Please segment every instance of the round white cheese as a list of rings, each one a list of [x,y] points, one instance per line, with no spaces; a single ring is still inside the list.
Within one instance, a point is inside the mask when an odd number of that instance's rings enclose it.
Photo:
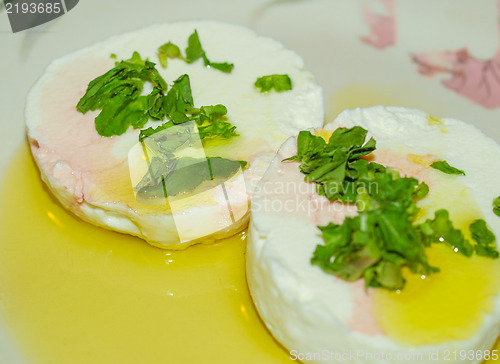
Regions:
[[[304,176],[299,170],[299,162],[283,162],[297,152],[296,137],[292,137],[283,144],[256,189],[252,202],[247,253],[247,277],[251,294],[259,313],[272,334],[290,353],[291,358],[308,362],[331,361],[350,361],[358,363],[445,363],[468,350],[475,352],[460,363],[479,363],[498,337],[500,329],[500,295],[496,287],[485,312],[480,312],[479,327],[465,337],[432,341],[422,344],[407,343],[381,324],[380,310],[375,309],[375,289],[365,289],[363,280],[350,283],[325,272],[310,262],[317,245],[324,243],[317,225],[342,224],[345,217],[358,214],[355,207],[329,201],[316,193],[315,184],[304,182]],[[458,199],[459,209],[468,210],[477,209],[496,236],[500,238],[500,218],[492,212],[492,202],[500,193],[498,181],[500,146],[473,126],[453,119],[435,119],[423,111],[403,108],[378,106],[364,109],[347,110],[316,134],[328,136],[337,127],[363,126],[377,142],[374,161],[397,168],[402,175],[412,176],[425,181],[430,187],[430,195],[421,201],[421,207],[432,217],[435,210],[443,206],[452,209]],[[446,160],[451,165],[466,171],[466,176],[450,176],[429,167],[428,160]],[[456,307],[464,303],[457,302],[455,296],[449,296],[449,307]],[[437,280],[447,275],[443,266],[443,272],[434,274]],[[472,283],[472,291],[481,290],[480,284]],[[460,198],[466,194],[470,197],[460,205]],[[475,258],[491,264],[498,264],[483,258]],[[498,269],[490,279],[497,280]],[[404,333],[411,338],[418,333]],[[459,290],[461,282],[455,282]],[[428,325],[440,325],[439,321]],[[415,317],[416,321],[426,319]]]
[[[178,249],[200,241],[207,242],[234,234],[246,226],[249,214],[249,197],[280,144],[287,138],[304,128],[321,126],[323,122],[323,105],[321,89],[296,53],[286,49],[277,41],[259,36],[244,27],[210,21],[194,21],[157,25],[111,38],[56,60],[48,68],[29,93],[26,106],[27,134],[34,157],[40,169],[43,179],[62,204],[78,216],[90,222],[113,230],[136,235],[159,247]],[[138,160],[133,151],[137,150],[139,130],[129,128],[124,135],[103,138],[96,131],[94,121],[100,110],[83,114],[76,110],[76,105],[85,92],[89,82],[114,67],[115,60],[109,56],[115,54],[117,60],[130,58],[134,51],[154,62],[161,75],[170,86],[181,74],[189,74],[195,107],[222,104],[228,108],[228,122],[234,125],[239,136],[226,141],[208,143],[201,154],[248,161],[248,168],[238,173],[226,183],[204,191],[198,195],[172,200],[162,204],[149,204],[136,198],[132,183],[138,173],[131,171],[129,157]],[[161,67],[156,55],[158,47],[169,41],[179,46],[183,55],[189,36],[196,28],[203,48],[210,61],[234,63],[232,73],[225,73],[205,66],[202,59],[189,64],[180,59],[169,59],[166,69]],[[258,77],[273,74],[288,74],[292,82],[292,91],[262,93],[253,85]],[[149,121],[146,126],[159,126],[160,122]]]

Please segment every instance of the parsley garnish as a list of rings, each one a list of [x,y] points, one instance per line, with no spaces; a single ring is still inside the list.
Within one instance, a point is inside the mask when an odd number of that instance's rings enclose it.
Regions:
[[[364,278],[366,287],[379,287],[391,290],[403,289],[405,282],[402,273],[402,268],[407,266],[412,273],[427,275],[438,272],[439,268],[429,265],[425,249],[434,243],[447,244],[453,250],[469,257],[474,253],[494,258],[498,257],[493,235],[486,227],[486,223],[481,219],[470,225],[472,237],[477,244],[473,245],[464,237],[462,232],[454,227],[446,210],[436,210],[434,219],[429,219],[420,225],[415,223],[419,209],[415,202],[425,197],[429,191],[429,187],[423,182],[419,183],[415,178],[401,177],[398,172],[390,168],[361,158],[375,150],[375,140],[371,137],[366,143],[367,130],[357,126],[350,129],[342,128],[336,129],[327,143],[323,138],[315,136],[307,131],[300,131],[297,142],[297,155],[286,160],[301,162],[299,169],[305,174],[305,182],[316,182],[317,192],[331,200],[336,200],[357,205],[359,214],[355,217],[347,217],[342,225],[330,224],[318,227],[322,234],[324,245],[318,245],[310,261],[325,271],[349,281]]]
[[[202,58],[205,66],[216,69],[225,73],[230,73],[234,67],[234,64],[225,62],[222,63],[212,62],[208,59],[205,52],[202,47],[197,30],[196,30],[188,37],[188,45],[185,51],[186,55],[187,56],[183,57],[178,46],[169,42],[163,45],[158,48],[158,57],[163,68],[167,67],[167,58],[179,58],[184,60],[188,63],[192,63]]]
[[[184,59],[181,54],[179,47],[174,44],[170,42],[168,42],[159,47],[157,53],[160,63],[163,68],[167,68],[167,58],[175,59],[176,58]]]
[[[300,169],[302,173],[306,174],[305,181],[310,182],[317,182],[317,192],[331,200],[337,199],[344,202],[355,202],[357,194],[354,183],[357,177],[362,173],[372,174],[386,168],[376,163],[369,163],[359,158],[375,150],[376,141],[372,138],[364,144],[367,131],[360,127],[355,127],[351,129],[337,128],[327,144],[323,138],[312,135],[309,131],[300,131],[297,142],[298,150],[297,155],[287,159],[301,161]]]
[[[285,74],[275,74],[263,76],[257,79],[254,85],[258,88],[260,88],[260,92],[263,93],[271,91],[273,88],[277,92],[282,92],[287,91],[292,89],[292,85],[291,80],[289,76]]]
[[[141,142],[146,137],[171,126],[191,121],[195,121],[198,127],[200,138],[204,140],[217,138],[226,139],[239,135],[235,132],[236,127],[226,121],[227,108],[223,105],[219,104],[211,106],[203,106],[199,109],[194,107],[191,91],[189,76],[185,74],[179,77],[169,91],[160,104],[158,115],[164,115],[170,120],[156,128],[151,127],[140,132],[139,139]]]
[[[477,255],[493,258],[495,259],[499,257],[499,253],[494,243],[496,239],[494,234],[489,230],[485,221],[481,219],[472,223],[469,228],[470,228],[471,237],[477,242],[474,248]]]
[[[169,119],[165,123],[156,128],[151,128],[141,131],[139,141],[157,131],[162,130],[169,126],[193,120],[198,124],[201,139],[216,138],[226,139],[239,135],[235,132],[236,127],[227,122],[227,109],[224,105],[204,106],[195,109],[193,100],[189,76],[185,74],[180,76],[169,89],[165,81],[158,72],[154,63],[142,59],[135,51],[130,59],[116,63],[115,67],[103,75],[98,77],[89,83],[86,93],[79,101],[77,105],[77,110],[83,113],[92,110],[102,109],[100,113],[95,120],[96,129],[101,136],[121,135],[131,126],[135,129],[141,129],[149,119],[159,121]],[[145,82],[150,82],[154,88],[148,95],[141,95]]]
[[[493,201],[493,211],[496,215],[500,217],[500,196]]]
[[[414,226],[416,229],[421,231],[424,242],[426,246],[430,246],[433,243],[443,243],[449,246],[456,252],[458,252],[468,257],[472,256],[474,249],[473,245],[465,238],[461,230],[455,228],[451,220],[450,220],[448,211],[443,209],[435,211],[435,218],[426,220],[423,224]]]
[[[150,117],[155,118],[150,113],[149,96],[140,96],[141,92],[146,81],[151,83],[155,90],[167,90],[167,85],[156,69],[154,63],[142,59],[138,53],[134,52],[132,58],[120,62],[116,62],[116,66],[111,70],[91,81],[88,86],[85,94],[79,101],[76,107],[78,111],[85,113],[90,110],[103,109],[95,120],[96,129],[101,136],[122,135],[131,125],[136,129],[142,128]]]
[[[431,164],[432,169],[433,168],[439,170],[444,173],[449,174],[465,175],[464,171],[451,166],[450,166],[448,162],[444,161],[437,161]]]
[[[216,157],[210,157],[198,160],[193,158],[175,156],[175,151],[191,139],[194,131],[193,121],[197,126],[199,139],[206,140],[217,138],[227,139],[237,135],[236,128],[227,121],[227,108],[220,104],[195,108],[193,100],[189,76],[185,74],[180,76],[169,89],[153,63],[143,58],[135,51],[130,59],[115,63],[115,67],[90,82],[85,94],[77,103],[77,110],[84,113],[90,110],[102,109],[95,121],[96,131],[102,136],[122,135],[131,126],[135,129],[142,129],[148,120],[165,121],[156,128],[151,127],[140,131],[139,141],[143,143],[150,138],[148,146],[153,152],[148,171],[136,188],[138,196],[149,198],[160,192],[162,196],[173,195],[193,189],[204,181],[228,177],[247,162]],[[182,58],[177,47],[168,42],[159,48],[158,55],[162,64],[166,65],[166,58]],[[187,61],[193,61],[195,47],[199,47],[201,55],[210,66],[220,69],[226,67],[209,62],[202,50],[196,31],[191,37]],[[185,124],[185,131],[174,137],[158,133],[173,126]],[[147,95],[141,95],[146,81],[152,84],[152,91]]]

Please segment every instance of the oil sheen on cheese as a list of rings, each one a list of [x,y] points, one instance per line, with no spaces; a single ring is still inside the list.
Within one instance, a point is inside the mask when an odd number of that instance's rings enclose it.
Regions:
[[[316,226],[330,223],[341,224],[344,216],[352,216],[348,206],[332,203],[315,193],[315,186],[305,183],[297,164],[281,162],[297,153],[297,141],[292,138],[283,144],[259,185],[258,192],[253,197],[247,249],[247,276],[251,292],[260,315],[278,341],[291,350],[295,348],[302,352],[384,352],[392,355],[391,364],[400,364],[396,357],[416,352],[423,353],[423,359],[411,358],[406,362],[446,363],[445,351],[489,351],[498,335],[498,322],[500,302],[500,261],[482,257],[465,258],[445,246],[436,244],[428,251],[430,262],[442,271],[426,277],[405,273],[408,283],[401,292],[388,292],[381,289],[365,289],[363,281],[350,283],[328,274],[309,262],[317,245],[324,242]],[[418,216],[421,221],[433,217],[435,211],[441,208],[447,209],[455,226],[465,231],[475,219],[484,218],[491,230],[500,238],[500,221],[491,210],[492,201],[498,194],[498,180],[493,177],[500,166],[493,156],[500,153],[500,146],[471,125],[449,118],[439,120],[423,111],[398,107],[377,107],[344,111],[334,120],[315,133],[324,137],[337,128],[359,126],[367,129],[377,142],[377,149],[371,157],[374,162],[393,167],[401,174],[427,182],[430,194],[419,202],[422,209]],[[465,176],[448,175],[429,167],[435,160],[444,160],[466,172]],[[298,188],[282,192],[277,187],[290,182]],[[362,363],[380,363],[376,357],[364,356]],[[482,359],[476,356],[463,362],[478,364]],[[321,358],[312,356],[310,362],[319,362]],[[439,359],[429,355],[440,351]],[[292,208],[287,208],[286,201],[292,201]]]
[[[99,228],[75,218],[59,205],[46,189],[26,147],[18,153],[4,179],[1,190],[0,243],[0,316],[5,318],[10,334],[30,364],[52,364],[221,363],[228,362],[251,363],[289,363],[289,355],[275,343],[258,318],[250,299],[245,279],[244,260],[246,234],[242,233],[215,245],[200,245],[181,252],[163,250],[153,247],[137,238]]]
[[[491,313],[493,308],[493,298],[498,295],[500,287],[500,261],[474,255],[468,258],[441,244],[434,244],[427,252],[430,264],[439,267],[441,271],[433,275],[425,276],[410,273],[408,269],[405,270],[406,287],[398,293],[379,289],[373,290],[374,308],[374,315],[385,334],[397,342],[412,345],[429,345],[456,340],[463,340],[474,335],[482,325],[485,313]],[[461,229],[466,237],[470,237],[469,226],[474,220],[484,218],[476,204],[470,197],[467,191],[458,181],[456,176],[441,175],[438,171],[436,175],[439,179],[429,197],[438,206],[448,210],[455,227]]]

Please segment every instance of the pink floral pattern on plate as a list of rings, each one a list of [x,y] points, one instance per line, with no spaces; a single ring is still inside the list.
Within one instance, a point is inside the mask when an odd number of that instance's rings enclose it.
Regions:
[[[363,17],[365,24],[370,27],[370,34],[366,36],[361,37],[361,41],[378,49],[382,49],[394,45],[396,40],[396,28],[395,5],[395,0],[376,0],[379,1],[387,12],[387,14],[380,14],[373,11],[371,7],[367,4],[363,7]]]
[[[470,54],[467,48],[455,50],[448,50],[433,52],[421,52],[412,54],[412,59],[418,66],[418,72],[423,75],[428,76],[433,76],[437,74],[448,74],[452,77],[441,81],[443,85],[471,101],[483,106],[488,109],[494,109],[500,107],[500,43],[492,59],[484,60],[477,59]],[[500,0],[497,0],[497,10],[500,17]],[[500,22],[498,25],[498,33],[500,36]]]

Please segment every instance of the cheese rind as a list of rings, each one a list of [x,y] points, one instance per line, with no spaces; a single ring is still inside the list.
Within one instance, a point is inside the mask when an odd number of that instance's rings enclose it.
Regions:
[[[316,266],[311,265],[310,260],[317,245],[324,243],[317,226],[332,222],[340,224],[345,217],[357,214],[354,209],[338,203],[331,203],[325,198],[316,194],[314,184],[304,182],[304,175],[299,171],[297,162],[282,162],[296,153],[296,138],[292,137],[283,144],[257,187],[253,197],[247,249],[247,278],[251,294],[260,315],[273,335],[296,358],[306,362],[315,362],[332,360],[345,361],[344,355],[358,363],[379,363],[383,354],[387,363],[446,363],[444,351],[477,350],[485,351],[491,349],[500,332],[500,293],[491,298],[491,312],[485,312],[480,327],[468,338],[423,345],[408,345],[387,334],[375,314],[372,289],[365,290],[363,281],[351,283],[326,273]],[[396,156],[432,155],[466,171],[466,176],[458,177],[482,213],[491,230],[500,238],[500,219],[492,213],[491,203],[500,192],[496,178],[490,174],[500,169],[500,162],[494,157],[500,154],[500,146],[473,126],[453,119],[443,119],[439,125],[429,123],[428,114],[419,110],[381,106],[363,109],[347,110],[338,116],[334,122],[326,125],[323,130],[333,130],[339,127],[363,126],[376,139],[379,153],[375,152],[375,162],[387,157],[387,151],[392,150]],[[397,157],[393,159],[401,173],[417,177],[422,180],[429,179],[432,194],[432,183],[439,183],[439,179],[433,179],[432,174],[441,172],[429,170],[429,166],[416,164]],[[482,361],[476,357],[462,363],[478,363]],[[439,351],[438,359],[432,355]],[[440,208],[437,202],[432,208]],[[322,131],[316,134],[330,134]]]
[[[321,89],[312,76],[304,67],[302,59],[295,53],[286,49],[279,42],[259,36],[244,27],[210,21],[193,21],[157,25],[111,38],[58,59],[50,65],[28,94],[25,114],[29,142],[43,179],[63,205],[80,217],[92,223],[114,230],[139,236],[154,245],[164,248],[181,249],[200,241],[208,242],[231,235],[244,228],[248,221],[248,211],[234,221],[227,221],[226,204],[219,201],[220,193],[215,190],[190,204],[186,203],[174,211],[165,205],[146,205],[136,200],[131,184],[127,156],[138,140],[139,130],[130,129],[122,136],[100,137],[95,130],[94,120],[99,111],[82,114],[76,111],[76,104],[83,95],[90,81],[113,67],[115,60],[109,57],[113,53],[120,59],[129,59],[133,51],[154,62],[163,78],[170,84],[182,74],[189,73],[195,106],[222,104],[228,108],[228,121],[237,127],[238,136],[224,142],[209,142],[205,147],[205,155],[249,161],[249,168],[244,170],[239,189],[246,189],[247,194],[235,193],[231,202],[233,210],[248,210],[249,197],[278,146],[289,136],[304,128],[321,126],[323,122],[323,105]],[[229,74],[205,67],[202,60],[190,64],[178,59],[169,60],[167,68],[162,68],[156,57],[157,47],[169,41],[184,49],[189,36],[196,28],[204,49],[211,62],[233,62],[234,70]],[[259,76],[275,73],[288,73],[293,83],[293,90],[281,93],[261,94],[253,84]],[[192,231],[181,238],[176,226],[181,221],[190,221]],[[149,121],[146,126],[158,126],[159,122]]]

